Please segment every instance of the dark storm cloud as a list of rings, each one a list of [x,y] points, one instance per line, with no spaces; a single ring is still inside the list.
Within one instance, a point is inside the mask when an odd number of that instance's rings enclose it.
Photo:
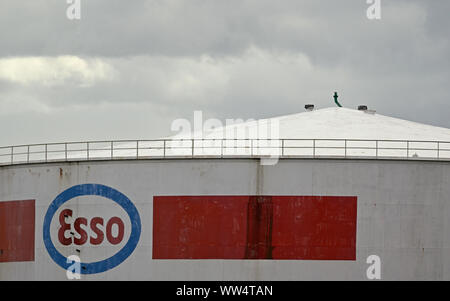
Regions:
[[[15,0],[2,0],[0,14],[1,25],[0,34],[4,43],[0,55],[62,55],[67,54],[97,56],[128,56],[152,54],[171,55],[196,55],[204,53],[223,54],[240,52],[252,44],[263,47],[287,49],[322,54],[334,60],[355,45],[362,47],[369,46],[362,41],[395,42],[391,47],[408,46],[412,41],[408,33],[417,33],[416,29],[425,30],[437,37],[446,37],[446,16],[449,6],[448,1],[438,0],[428,2],[399,0],[383,2],[383,21],[378,23],[367,21],[365,14],[368,5],[362,0],[333,1],[263,0],[232,0],[226,1],[192,0],[188,1],[160,0],[147,1],[139,0],[125,2],[120,0],[82,0],[81,21],[69,22],[64,14],[68,5],[63,1],[53,0],[19,1]],[[424,15],[425,26],[420,28],[409,27],[415,20],[417,13]],[[415,6],[422,11],[415,11]]]
[[[430,69],[448,70],[448,60],[443,61],[441,57],[449,52],[447,22],[445,13],[449,8],[448,0],[427,1],[383,1],[383,19],[379,22],[369,21],[364,13],[368,5],[362,0],[333,1],[263,0],[247,1],[243,0],[215,1],[202,0],[180,1],[169,0],[159,1],[82,0],[81,21],[68,21],[65,15],[67,4],[63,1],[29,1],[3,0],[0,12],[0,35],[2,42],[0,56],[66,55],[116,57],[144,55],[195,56],[206,54],[217,56],[238,55],[251,45],[266,49],[302,52],[311,58],[314,64],[329,66],[343,65],[384,74],[394,71],[406,73]]]
[[[223,118],[259,118],[302,111],[305,103],[314,103],[319,107],[332,106],[331,93],[338,89],[345,105],[351,107],[364,103],[384,114],[442,126],[450,127],[447,115],[450,110],[448,82],[450,78],[450,22],[448,18],[450,2],[445,0],[422,1],[382,0],[382,20],[372,22],[366,18],[366,0],[331,1],[269,0],[155,0],[151,1],[81,0],[81,21],[69,21],[66,17],[67,1],[55,0],[1,0],[0,9],[0,144],[45,140],[47,136],[75,139],[110,137],[110,132],[117,133],[116,138],[127,138],[136,134],[144,138],[165,134],[160,124],[176,117],[191,117],[193,109],[201,109],[211,116]],[[21,131],[13,133],[4,130],[13,120],[24,120]],[[120,112],[125,107],[129,108],[127,121],[123,122]]]

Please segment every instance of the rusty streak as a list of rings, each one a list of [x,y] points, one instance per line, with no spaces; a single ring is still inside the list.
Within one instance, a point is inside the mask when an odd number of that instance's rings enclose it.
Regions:
[[[272,236],[273,214],[273,205],[271,196],[250,196],[248,204],[247,225],[247,240],[245,254],[245,259],[272,259]]]

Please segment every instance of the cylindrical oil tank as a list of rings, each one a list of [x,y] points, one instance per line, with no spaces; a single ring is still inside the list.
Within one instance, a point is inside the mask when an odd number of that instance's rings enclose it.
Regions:
[[[258,158],[176,158],[170,159],[87,161],[23,164],[0,167],[0,280],[68,280],[67,269],[87,280],[367,280],[371,266],[377,262],[369,260],[373,254],[379,261],[381,280],[450,280],[450,163],[445,161],[281,158],[276,165],[262,165]]]

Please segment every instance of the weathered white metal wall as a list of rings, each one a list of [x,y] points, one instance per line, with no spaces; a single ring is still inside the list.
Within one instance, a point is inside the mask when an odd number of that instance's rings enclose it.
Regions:
[[[440,162],[388,161],[362,160],[309,160],[285,159],[273,166],[263,166],[255,159],[197,159],[167,160],[93,162],[41,164],[0,167],[0,201],[36,199],[35,262],[0,263],[0,280],[66,280],[66,271],[52,261],[43,243],[43,220],[49,206],[59,193],[77,184],[94,183],[110,186],[125,194],[138,209],[142,224],[142,232],[137,248],[124,262],[109,271],[91,275],[82,275],[82,279],[107,280],[119,279],[176,280],[366,280],[367,256],[374,254],[380,256],[382,263],[381,275],[383,280],[450,280],[450,163]],[[152,260],[152,215],[154,195],[257,195],[353,195],[358,197],[356,261],[253,260]],[[109,250],[81,246],[81,260],[85,254],[103,256]],[[104,210],[98,214],[109,215]]]

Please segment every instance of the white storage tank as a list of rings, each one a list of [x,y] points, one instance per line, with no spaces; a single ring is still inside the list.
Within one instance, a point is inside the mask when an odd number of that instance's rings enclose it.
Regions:
[[[367,270],[379,260],[381,280],[450,280],[450,130],[380,115],[367,109],[330,108],[317,110],[310,106],[306,112],[207,131],[200,139],[185,136],[183,142],[170,139],[139,141],[112,141],[65,143],[0,147],[0,280],[68,280],[67,270],[81,274],[81,279],[94,280],[368,280]],[[263,123],[277,126],[277,137],[261,137],[257,129]],[[254,134],[230,139],[229,135],[240,131]]]

